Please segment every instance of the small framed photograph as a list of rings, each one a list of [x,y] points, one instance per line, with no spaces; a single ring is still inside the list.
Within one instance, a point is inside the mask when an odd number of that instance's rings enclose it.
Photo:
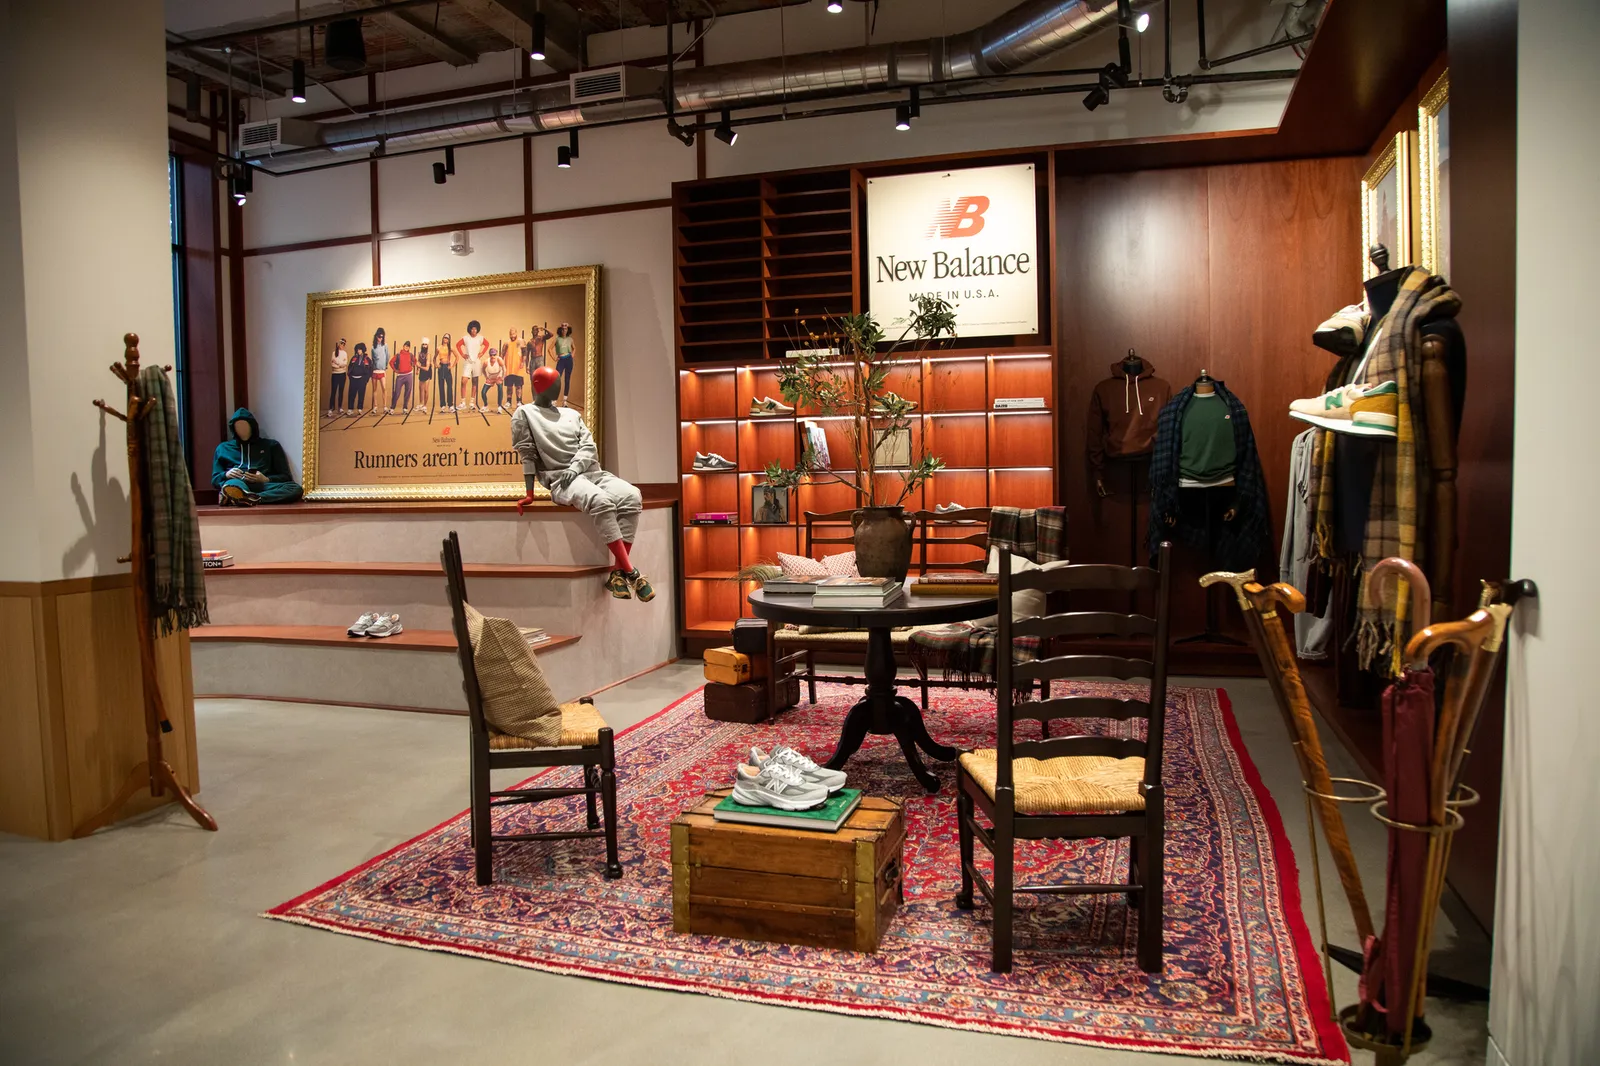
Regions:
[[[1370,262],[1370,251],[1380,243],[1388,249],[1390,268],[1406,267],[1414,262],[1414,252],[1411,246],[1411,216],[1410,209],[1412,130],[1399,131],[1373,163],[1362,180],[1362,279],[1366,280],[1379,272]]]
[[[1419,153],[1421,250],[1419,264],[1433,273],[1448,279],[1451,265],[1450,224],[1450,205],[1449,75],[1447,70],[1422,98],[1419,107]]]
[[[751,486],[751,505],[752,523],[760,525],[777,525],[788,524],[790,520],[789,491],[783,488],[766,483],[759,483]]]
[[[875,467],[880,468],[906,468],[912,465],[912,445],[909,427],[875,427],[871,430]]]

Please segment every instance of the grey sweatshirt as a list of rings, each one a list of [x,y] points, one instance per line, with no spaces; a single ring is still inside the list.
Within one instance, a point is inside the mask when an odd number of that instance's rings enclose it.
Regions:
[[[541,484],[552,490],[563,486],[575,476],[598,471],[597,450],[594,439],[578,412],[570,408],[544,407],[531,403],[520,406],[514,413],[511,422],[512,444],[521,457],[525,476],[536,476]]]

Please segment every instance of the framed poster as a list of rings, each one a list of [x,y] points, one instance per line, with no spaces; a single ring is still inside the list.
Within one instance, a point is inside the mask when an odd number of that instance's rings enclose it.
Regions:
[[[531,373],[541,365],[556,369],[563,388],[558,403],[578,410],[601,448],[602,363],[599,326],[600,266],[595,265],[309,294],[307,301],[303,480],[308,500],[358,500],[517,499],[525,494],[520,458],[510,444],[510,417],[518,404],[532,401]]]
[[[1037,220],[1037,177],[1034,164],[1028,163],[868,178],[867,184],[866,306],[893,338],[903,326],[915,295],[939,294],[955,306],[957,337],[1028,335],[1039,333],[1039,271],[1043,269]]]
[[[1411,131],[1399,131],[1373,163],[1362,181],[1362,279],[1366,280],[1379,272],[1370,261],[1370,251],[1378,243],[1388,248],[1390,268],[1397,268],[1411,264],[1415,260],[1411,242],[1410,191],[1410,165]]]
[[[1421,251],[1420,264],[1433,273],[1448,278],[1451,264],[1450,229],[1450,205],[1449,75],[1447,70],[1422,98],[1419,107],[1419,144]]]
[[[751,485],[751,511],[753,524],[762,525],[779,525],[786,524],[790,521],[789,490],[765,482]]]

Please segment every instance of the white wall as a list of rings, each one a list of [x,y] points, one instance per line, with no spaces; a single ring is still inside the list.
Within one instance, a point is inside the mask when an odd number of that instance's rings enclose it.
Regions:
[[[160,0],[56,0],[50,3],[7,4],[9,23],[0,34],[3,55],[0,136],[9,143],[0,157],[0,318],[8,337],[4,404],[7,506],[0,520],[0,579],[39,580],[119,572],[129,535],[124,427],[90,405],[98,397],[124,407],[122,386],[105,368],[121,356],[123,333],[137,332],[147,364],[173,362],[173,330],[166,133],[163,12]],[[31,482],[14,468],[28,448],[11,449],[17,425],[32,427]],[[32,536],[35,550],[8,550]],[[15,297],[18,279],[23,291],[20,320]],[[71,77],[63,76],[63,57],[69,53]],[[31,406],[31,417],[15,410],[22,402]]]
[[[15,46],[8,4],[0,4],[0,337],[24,338],[26,325],[14,106],[15,90],[10,76]],[[34,461],[29,362],[24,351],[8,346],[8,352],[0,362],[8,379],[6,387],[0,389],[0,481],[9,495],[31,501],[34,495]],[[39,572],[39,540],[30,522],[3,519],[0,530],[0,579],[34,580]]]
[[[1591,478],[1600,460],[1588,388],[1595,348],[1571,327],[1589,305],[1600,258],[1600,126],[1572,110],[1589,91],[1600,34],[1600,8],[1590,0],[1547,0],[1518,6],[1518,66],[1516,378],[1512,554],[1512,575],[1537,580],[1541,595],[1532,610],[1518,609],[1510,643],[1499,870],[1490,1015],[1490,1066],[1589,1066],[1600,1059],[1600,851],[1592,823],[1600,795],[1594,760],[1600,749],[1600,721],[1594,684],[1595,605],[1600,602],[1600,559],[1590,546],[1600,513]]]

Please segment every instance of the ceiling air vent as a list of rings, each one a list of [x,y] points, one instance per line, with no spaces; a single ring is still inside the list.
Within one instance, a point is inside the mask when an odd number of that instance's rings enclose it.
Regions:
[[[307,121],[294,119],[275,118],[262,121],[242,123],[238,131],[238,147],[241,152],[267,153],[279,148],[298,148],[315,146],[319,141],[315,124]]]
[[[573,74],[569,77],[571,104],[581,104],[609,100],[644,97],[659,94],[665,78],[660,72],[646,68],[625,65],[591,70]]]

